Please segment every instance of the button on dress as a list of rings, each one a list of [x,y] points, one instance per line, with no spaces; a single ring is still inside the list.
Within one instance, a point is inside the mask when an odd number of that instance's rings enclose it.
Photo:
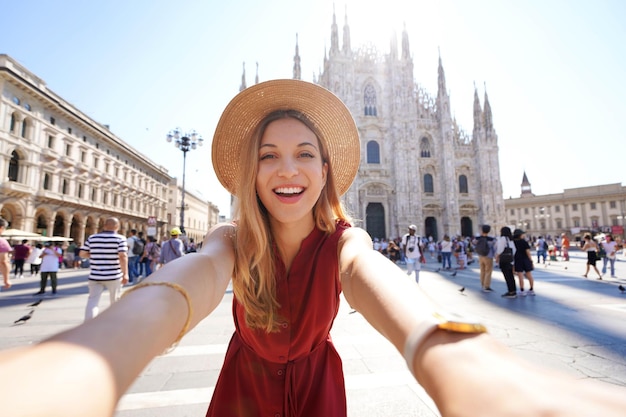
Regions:
[[[341,360],[334,347],[329,333],[338,311],[341,291],[337,252],[338,240],[349,225],[339,221],[335,233],[327,234],[316,228],[304,239],[288,274],[280,258],[276,254],[276,294],[280,306],[278,314],[282,321],[277,332],[267,333],[263,330],[251,329],[246,326],[244,309],[234,297],[233,302],[233,313],[235,324],[235,332],[230,342],[221,372],[214,390],[213,396],[206,417],[246,417],[269,416],[292,417],[343,417],[347,416],[344,378]]]

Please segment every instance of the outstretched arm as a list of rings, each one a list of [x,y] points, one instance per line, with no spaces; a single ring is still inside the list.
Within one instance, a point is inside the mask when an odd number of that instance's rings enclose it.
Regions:
[[[28,416],[112,416],[119,399],[148,363],[172,344],[182,329],[187,318],[188,308],[184,297],[173,288],[162,286],[149,286],[135,290],[111,306],[98,316],[71,330],[61,333],[33,346],[0,352],[0,415],[9,415],[17,410]],[[169,263],[149,277],[146,282],[171,282],[182,286],[189,295],[193,309],[191,328],[213,311],[222,299],[232,274],[234,263],[233,237],[235,232],[231,225],[217,225],[209,232],[201,251]]]
[[[601,383],[574,380],[567,376],[537,367],[521,359],[506,347],[487,334],[471,335],[437,330],[431,334],[414,354],[411,370],[419,382],[433,399],[444,417],[469,416],[497,417],[506,415],[527,416],[547,415],[564,417],[596,415],[622,417],[626,408],[626,393],[623,388]],[[340,241],[340,272],[345,297],[352,307],[358,311],[401,352],[411,331],[433,313],[436,306],[403,272],[387,259],[373,251],[369,236],[362,229],[352,228],[345,232]]]

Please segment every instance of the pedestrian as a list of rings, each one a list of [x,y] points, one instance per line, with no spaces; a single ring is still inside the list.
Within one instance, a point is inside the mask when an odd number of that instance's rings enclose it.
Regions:
[[[420,237],[416,233],[418,227],[412,223],[408,228],[408,233],[403,236],[402,241],[402,248],[403,250],[407,268],[407,275],[411,275],[415,271],[415,281],[419,283],[419,274],[421,267],[422,251]]]
[[[493,237],[489,236],[489,233],[491,229],[491,225],[482,225],[481,230],[481,235],[476,239],[475,250],[479,257],[480,277],[481,287],[483,292],[493,292],[491,286],[493,267],[493,260],[495,253],[495,241]]]
[[[154,236],[148,236],[148,241],[145,247],[144,257],[146,261],[146,277],[152,274],[156,269],[159,260],[161,249],[159,244]]]
[[[10,276],[11,267],[10,258],[10,253],[12,252],[12,248],[6,239],[0,237],[0,272],[3,278],[3,289],[6,290],[10,289],[11,285]],[[4,218],[0,218],[0,236],[6,229],[8,222]]]
[[[547,256],[547,250],[548,246],[547,242],[544,238],[543,236],[539,236],[536,242],[535,243],[536,247],[537,263],[541,263],[541,259],[542,259],[544,264],[545,264]]]
[[[604,276],[607,271],[607,263],[610,263],[611,278],[615,278],[615,264],[617,247],[617,243],[613,239],[611,234],[605,235],[605,240],[600,243],[605,252],[605,256],[603,259],[602,275]]]
[[[80,249],[82,245],[80,241],[77,241],[74,248],[74,261],[73,265],[72,265],[74,269],[78,269],[82,267],[82,259],[80,256]]]
[[[76,242],[72,241],[68,246],[66,250],[65,251],[65,264],[67,268],[74,268],[75,270],[75,251],[77,247],[78,247]]]
[[[514,265],[514,270],[518,277],[520,290],[519,294],[523,296],[529,295],[533,296],[535,295],[534,288],[534,279],[532,273],[534,268],[530,245],[525,238],[525,232],[520,229],[515,229],[513,236],[513,241],[515,246]],[[524,291],[524,277],[528,279],[530,287],[528,291]]]
[[[357,173],[361,157],[359,133],[347,107],[335,96],[320,86],[292,79],[260,83],[243,90],[227,107],[216,127],[212,150],[213,167],[221,184],[239,201],[234,223],[215,225],[208,233],[200,252],[172,261],[126,293],[125,297],[98,317],[37,344],[0,354],[0,415],[9,414],[18,408],[23,415],[111,416],[120,397],[149,362],[217,307],[232,280],[235,329],[206,415],[223,417],[271,415],[298,417],[346,417],[347,409],[342,363],[329,334],[343,290],[347,301],[404,354],[409,368],[444,416],[574,416],[599,415],[613,417],[623,414],[626,404],[625,389],[598,382],[587,383],[531,365],[484,331],[484,325],[460,316],[448,319],[418,286],[402,278],[403,272],[381,254],[372,250],[372,238],[362,229],[351,225],[339,198],[347,192]],[[508,396],[493,395],[493,387],[506,388]],[[36,376],[38,383],[23,389]]]
[[[81,258],[89,258],[90,270],[88,281],[89,294],[85,311],[85,322],[99,315],[99,303],[103,290],[107,289],[109,293],[110,305],[112,305],[119,299],[121,287],[129,281],[128,262],[128,252],[127,239],[117,232],[119,228],[119,220],[114,217],[110,217],[105,220],[103,230],[88,237],[81,249],[80,254]]]
[[[32,295],[41,295],[45,294],[48,278],[50,278],[52,294],[57,294],[57,273],[60,267],[59,261],[60,249],[51,242],[46,242],[40,256],[42,260],[40,270],[41,274],[40,279],[40,290]]]
[[[595,241],[594,241],[589,233],[584,235],[583,240],[584,244],[581,250],[587,253],[586,271],[583,277],[588,278],[588,274],[591,267],[594,269],[598,276],[597,280],[602,280],[602,277],[596,266],[598,247]]]
[[[26,262],[30,264],[30,270],[31,276],[37,276],[40,272],[42,260],[41,255],[43,251],[43,246],[41,243],[37,243],[33,248]]]
[[[563,261],[569,261],[569,253],[570,241],[568,237],[565,233],[562,233],[561,238],[561,248]]]
[[[499,237],[496,243],[496,260],[503,274],[507,287],[507,292],[501,295],[502,297],[509,298],[517,298],[517,290],[515,282],[515,278],[513,272],[513,265],[515,257],[516,249],[511,232],[510,228],[505,226],[501,228]]]
[[[27,239],[23,239],[20,244],[13,246],[14,279],[22,279],[24,271],[24,265],[31,251],[31,247],[27,244],[28,240]]]
[[[161,266],[185,255],[185,249],[184,244],[180,238],[181,234],[181,231],[179,227],[173,227],[170,232],[170,238],[161,245],[161,251],[159,257],[159,266]]]
[[[453,246],[449,236],[445,234],[441,243],[441,248],[440,250],[442,258],[442,269],[451,270],[451,258],[452,250]],[[446,268],[446,262],[448,266]]]
[[[130,229],[130,235],[127,239],[127,245],[128,249],[127,254],[128,260],[129,282],[131,284],[135,282],[139,276],[139,263],[140,257],[143,252],[143,248],[141,245],[141,240],[138,238],[136,229]]]

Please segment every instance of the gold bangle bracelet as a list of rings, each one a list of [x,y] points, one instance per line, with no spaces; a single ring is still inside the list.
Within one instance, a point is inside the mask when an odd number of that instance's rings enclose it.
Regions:
[[[182,338],[188,330],[190,325],[193,312],[192,304],[189,296],[187,292],[183,287],[178,284],[170,282],[143,282],[125,291],[122,298],[133,291],[143,287],[154,286],[165,286],[173,289],[180,293],[184,298],[187,304],[188,309],[188,313],[186,321],[181,331],[171,346],[164,351],[163,354],[169,353],[177,347]]]

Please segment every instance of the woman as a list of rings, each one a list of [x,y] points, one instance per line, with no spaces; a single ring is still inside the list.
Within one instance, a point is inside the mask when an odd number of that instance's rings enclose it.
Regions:
[[[520,296],[535,295],[534,288],[534,281],[532,273],[534,269],[533,260],[529,243],[525,240],[525,232],[520,229],[515,229],[513,236],[513,241],[515,246],[514,269],[518,277],[520,289]],[[524,289],[524,277],[528,279],[530,287],[527,293]]]
[[[50,277],[52,293],[53,295],[57,293],[57,273],[60,266],[59,257],[61,254],[61,249],[57,246],[53,246],[51,242],[46,242],[40,256],[42,260],[40,270],[41,274],[40,283],[40,290],[32,295],[44,295],[47,284],[48,277]]]
[[[152,274],[156,269],[159,259],[161,252],[161,248],[154,236],[148,236],[148,242],[145,246],[144,250],[144,254],[142,256],[142,262],[145,262],[146,272],[146,277]]]
[[[451,263],[452,243],[448,235],[444,235],[443,239],[441,242],[441,246],[440,250],[442,257],[442,268],[449,270],[451,269]],[[446,268],[446,264],[448,265]]]
[[[604,241],[600,243],[606,254],[606,255],[603,259],[602,275],[606,274],[607,270],[607,262],[610,264],[611,278],[615,278],[615,264],[617,247],[617,243],[613,239],[612,234],[607,234]]]
[[[621,415],[626,404],[622,389],[603,384],[582,384],[570,378],[536,370],[488,335],[480,324],[466,319],[445,319],[424,293],[383,255],[373,251],[370,236],[362,229],[352,227],[339,199],[349,188],[360,164],[359,134],[347,108],[331,93],[316,85],[294,80],[278,80],[254,85],[240,92],[226,109],[216,129],[212,152],[214,169],[223,186],[238,198],[237,222],[214,226],[208,233],[200,251],[172,261],[127,292],[126,296],[94,319],[39,344],[0,354],[0,414],[7,415],[18,408],[24,415],[111,416],[116,403],[147,363],[218,306],[232,277],[235,328],[207,415],[232,416],[276,415],[294,417],[324,416],[343,417],[347,414],[341,362],[329,336],[342,289],[349,304],[357,310],[400,351],[404,352],[409,368],[437,404],[442,416],[550,415],[554,416]],[[494,385],[507,390],[510,396],[493,396]],[[35,376],[39,382],[24,391],[23,386]]]
[[[501,295],[502,297],[509,298],[517,298],[517,292],[513,270],[513,264],[516,251],[516,247],[512,240],[512,236],[510,228],[505,226],[501,228],[500,232],[501,234],[496,243],[496,260],[502,272],[507,285],[507,292]]]
[[[582,248],[582,251],[587,253],[586,273],[582,276],[588,279],[588,274],[591,266],[594,269],[598,276],[597,280],[602,280],[602,276],[596,266],[598,246],[592,238],[590,234],[584,234],[584,244]]]
[[[40,256],[43,250],[43,246],[41,243],[37,243],[33,248],[26,262],[30,264],[30,270],[31,276],[35,275],[35,276],[39,274],[40,269],[42,261]]]

